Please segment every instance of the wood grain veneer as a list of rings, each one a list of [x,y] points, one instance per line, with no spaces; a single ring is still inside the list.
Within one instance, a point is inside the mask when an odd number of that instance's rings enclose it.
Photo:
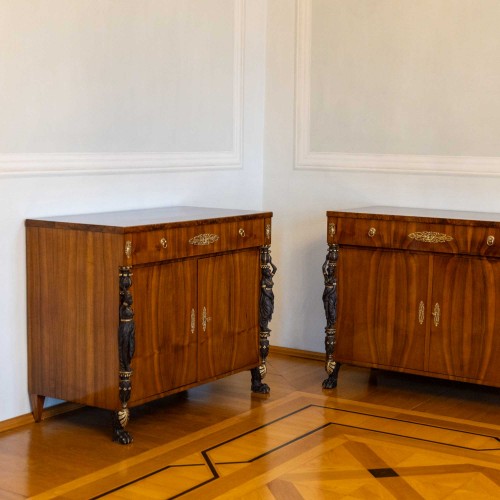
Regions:
[[[26,220],[27,251],[29,386],[34,416],[37,421],[42,417],[43,401],[46,396],[115,411],[119,418],[128,417],[128,408],[212,380],[243,370],[259,368],[268,350],[262,350],[262,333],[259,328],[259,305],[261,269],[268,268],[272,213],[191,207],[169,207],[156,209],[52,217]],[[135,340],[135,351],[130,364],[132,391],[128,385],[129,372],[123,357],[126,351],[118,349],[118,332],[123,326],[130,344]],[[130,275],[131,285],[121,290],[123,271]],[[253,371],[252,388],[264,389],[265,384],[255,383]]]
[[[369,207],[358,210],[327,213],[327,240],[330,248],[326,263],[336,270],[336,324],[327,331],[327,369],[330,378],[325,381],[325,386],[335,386],[339,363],[347,363],[496,386],[500,386],[500,371],[495,368],[500,354],[500,215],[384,207]]]

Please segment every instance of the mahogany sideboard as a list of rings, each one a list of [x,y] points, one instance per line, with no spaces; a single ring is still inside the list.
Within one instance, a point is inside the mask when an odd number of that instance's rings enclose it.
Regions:
[[[325,341],[327,378],[323,383],[324,388],[335,388],[340,365],[344,363],[500,387],[500,370],[496,364],[500,354],[500,215],[492,214],[386,207],[367,207],[357,211],[327,211],[327,233],[328,251],[323,268],[325,284],[323,299],[326,317]]]
[[[29,375],[29,388],[34,418],[40,421],[46,396],[106,409],[113,410],[113,439],[123,444],[131,443],[132,437],[125,428],[130,416],[129,408],[243,370],[251,369],[251,391],[269,393],[269,387],[261,381],[265,374],[270,332],[268,325],[274,309],[273,278],[276,269],[270,255],[272,213],[192,207],[163,208],[66,216],[26,220]]]

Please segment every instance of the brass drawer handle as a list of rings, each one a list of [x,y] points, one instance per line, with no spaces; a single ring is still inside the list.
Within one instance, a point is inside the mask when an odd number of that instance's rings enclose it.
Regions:
[[[371,238],[375,236],[376,232],[376,229],[372,227],[371,227],[368,232],[368,236]]]
[[[440,318],[440,307],[438,303],[436,303],[434,307],[434,309],[432,313],[434,324],[437,328],[439,326]]]
[[[166,238],[162,238],[161,237],[160,244],[162,247],[162,248],[166,249],[168,245]]]
[[[214,234],[206,233],[202,234],[200,234],[194,237],[189,240],[189,243],[193,245],[208,245],[213,243],[219,240],[219,236]]]
[[[242,228],[240,228],[238,232],[241,237],[245,237],[245,230]]]
[[[487,238],[487,245],[489,246],[493,246],[495,241],[495,237],[493,235],[489,235]]]

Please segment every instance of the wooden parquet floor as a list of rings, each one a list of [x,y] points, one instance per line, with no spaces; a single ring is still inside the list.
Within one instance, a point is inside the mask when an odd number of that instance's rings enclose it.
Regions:
[[[86,408],[0,434],[0,499],[7,499],[160,499],[327,499],[500,499],[500,444],[499,397],[498,390],[397,374],[382,374],[377,385],[369,383],[370,370],[351,367],[342,367],[338,389],[331,391],[321,391],[322,363],[277,356],[271,358],[268,376],[272,392],[270,398],[248,394],[249,376],[244,373],[189,391],[189,395],[180,395],[137,409],[134,416],[134,445],[121,446],[111,442],[103,423],[107,412]]]
[[[58,487],[34,498],[39,499],[52,498],[159,499],[171,498],[202,499],[216,498],[233,499],[275,498],[284,499],[353,498],[379,499],[400,498],[409,499],[452,498],[498,498],[500,491],[500,426],[481,424],[463,420],[438,418],[428,414],[410,411],[396,411],[384,406],[357,403],[296,392],[267,406],[265,412],[256,409],[175,442],[160,447],[135,458],[134,463],[118,463],[101,478],[91,475]]]

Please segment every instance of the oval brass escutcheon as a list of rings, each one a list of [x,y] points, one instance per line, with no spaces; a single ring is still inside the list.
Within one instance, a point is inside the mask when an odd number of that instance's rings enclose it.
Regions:
[[[168,245],[166,238],[161,238],[160,243],[162,247],[162,248],[166,249]]]
[[[194,308],[192,308],[191,311],[191,334],[193,334],[195,333],[196,321],[196,316]]]
[[[376,233],[376,229],[372,227],[371,227],[368,232],[368,236],[370,237],[374,237]]]
[[[441,312],[440,307],[438,303],[436,303],[432,313],[434,324],[437,328],[439,325],[441,314]]]
[[[128,259],[130,259],[132,255],[132,242],[128,240],[125,243],[125,254]]]
[[[238,232],[241,237],[245,237],[245,230],[242,228],[240,228]]]
[[[418,313],[418,317],[419,323],[421,326],[424,322],[425,318],[425,306],[423,301],[420,301],[419,306]]]
[[[487,245],[489,246],[493,246],[495,241],[495,237],[493,235],[489,235],[487,238]]]

